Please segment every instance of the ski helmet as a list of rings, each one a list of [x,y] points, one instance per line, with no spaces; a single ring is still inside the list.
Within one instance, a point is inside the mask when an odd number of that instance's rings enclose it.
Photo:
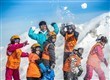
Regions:
[[[84,48],[81,48],[81,47],[77,49],[78,51],[77,55],[80,57],[82,57],[82,54],[84,50]]]
[[[40,48],[40,44],[36,43],[34,43],[31,47],[32,52],[35,53],[36,53],[37,48],[39,48],[40,51],[41,46]]]
[[[78,52],[81,53],[83,53],[84,49],[85,48],[80,47],[79,49],[78,47]]]
[[[105,36],[100,35],[100,36],[97,37],[96,41],[98,42],[102,42],[107,43],[108,41],[107,37]]]
[[[77,29],[75,28],[77,27],[73,24],[71,25],[73,30]]]
[[[66,28],[67,28],[67,32],[71,34],[75,29],[75,25],[71,24],[73,25],[67,25]]]
[[[56,40],[56,33],[52,31],[53,32],[49,32],[48,35],[48,40],[49,40],[54,43]]]
[[[106,36],[102,36],[100,40],[101,40],[101,42],[107,43],[108,41],[107,37]]]
[[[79,50],[75,49],[73,50],[73,54],[77,54],[77,51]]]
[[[19,42],[20,42],[20,37],[17,35],[13,35],[10,40],[13,45],[16,41]]]
[[[52,31],[48,33],[48,38],[53,37],[51,38],[56,38],[56,33],[53,31]]]

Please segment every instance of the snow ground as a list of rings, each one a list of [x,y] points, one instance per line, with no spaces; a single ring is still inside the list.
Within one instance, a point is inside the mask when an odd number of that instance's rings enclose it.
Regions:
[[[84,70],[83,74],[79,78],[79,80],[83,80],[84,77],[86,72],[86,65],[87,57],[89,53],[90,49],[95,42],[95,40],[97,36],[97,35],[102,34],[108,37],[109,39],[109,41],[107,45],[106,45],[104,50],[105,56],[106,57],[108,62],[109,62],[109,67],[105,68],[107,67],[102,63],[102,65],[101,65],[103,69],[106,76],[106,79],[109,80],[110,80],[110,58],[109,60],[110,56],[110,12],[106,13],[105,13],[87,22],[83,24],[76,24],[77,29],[76,30],[80,32],[80,34],[77,46],[76,45],[76,49],[78,47],[83,47],[84,49],[82,64]],[[59,33],[58,35],[56,45],[56,60],[57,58],[56,63],[55,71],[56,77],[55,75],[55,80],[63,80],[62,68],[63,58],[63,53],[64,43],[64,39]],[[0,57],[1,60],[0,65],[1,63],[0,72],[0,78],[1,80],[5,80],[5,69],[6,59],[7,61],[6,56],[6,47],[5,47],[1,49],[0,50],[1,50]],[[28,59],[26,58],[22,58],[21,61],[20,72],[21,80],[26,80],[26,74],[28,63]],[[30,52],[30,46],[34,43],[35,43],[37,42],[33,40],[28,37],[27,32],[26,32],[21,35],[21,40],[23,41],[28,40],[30,44],[31,45],[27,46],[25,48],[21,49],[26,52]],[[98,77],[96,73],[94,71],[94,74],[92,78],[92,80],[98,80]],[[59,23],[58,25],[60,26],[61,24]],[[49,27],[52,29],[50,26]],[[38,29],[37,30],[38,32]]]

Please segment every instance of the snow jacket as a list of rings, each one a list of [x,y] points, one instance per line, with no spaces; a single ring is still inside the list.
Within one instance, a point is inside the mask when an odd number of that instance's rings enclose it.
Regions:
[[[40,78],[41,76],[41,72],[39,67],[37,63],[35,62],[41,58],[36,54],[34,53],[30,53],[29,56],[28,60],[29,58],[29,65],[27,71],[27,77]]]
[[[70,55],[66,60],[63,67],[63,71],[70,72],[71,70],[71,63],[73,59],[75,60],[73,64],[74,67],[76,67],[80,66],[81,62],[81,57],[80,57],[76,54],[72,54],[74,55]]]
[[[47,66],[51,66],[54,62],[55,64],[55,44],[48,40],[44,43],[44,50],[42,54],[42,58],[44,62],[44,65]]]
[[[96,68],[100,67],[100,63],[103,62],[104,62],[104,58],[103,49],[103,45],[102,47],[101,43],[96,43],[91,49],[91,50],[88,57],[87,64],[93,67],[97,67]]]
[[[72,52],[77,42],[77,41],[79,34],[79,33],[75,31],[74,30],[72,34],[68,34],[67,31],[64,31],[65,28],[62,28],[60,31],[61,34],[64,38],[65,36],[65,43],[64,52]]]
[[[7,60],[6,67],[10,68],[11,69],[18,69],[20,65],[21,57],[28,57],[28,53],[23,52],[21,51],[23,50],[19,49],[23,47],[23,43],[19,43],[21,44],[9,44],[7,49],[7,53],[8,59]]]
[[[39,33],[35,34],[37,33],[33,33],[36,32],[32,30],[32,29],[31,27],[28,33],[28,36],[33,39],[37,41],[41,46],[41,47],[43,51],[43,44],[47,39],[48,31],[42,32],[44,31],[39,31]],[[58,26],[56,25],[58,24],[55,24],[53,25],[54,31],[57,35],[59,31],[59,30]]]

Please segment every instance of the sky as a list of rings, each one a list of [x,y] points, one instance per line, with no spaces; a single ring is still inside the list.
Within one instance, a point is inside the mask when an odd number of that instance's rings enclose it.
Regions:
[[[0,29],[0,33],[1,37],[0,42],[1,46],[4,46],[8,44],[11,36],[15,34],[17,34],[19,35],[29,30],[30,27],[34,25],[34,26],[38,27],[38,23],[42,20],[44,20],[49,24],[53,22],[60,23],[65,22],[69,22],[69,21],[80,24],[86,22],[91,19],[104,13],[109,12],[109,4],[110,4],[109,0],[30,0],[18,0],[20,1],[14,0],[1,0],[0,3],[0,20],[1,24]],[[83,9],[82,10],[81,4],[82,4],[85,3],[87,4],[87,8]]]

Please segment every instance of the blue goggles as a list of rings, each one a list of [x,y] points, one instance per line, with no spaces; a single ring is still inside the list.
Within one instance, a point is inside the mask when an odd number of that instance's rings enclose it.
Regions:
[[[14,41],[15,43],[19,43],[20,41],[20,39],[15,39]]]

